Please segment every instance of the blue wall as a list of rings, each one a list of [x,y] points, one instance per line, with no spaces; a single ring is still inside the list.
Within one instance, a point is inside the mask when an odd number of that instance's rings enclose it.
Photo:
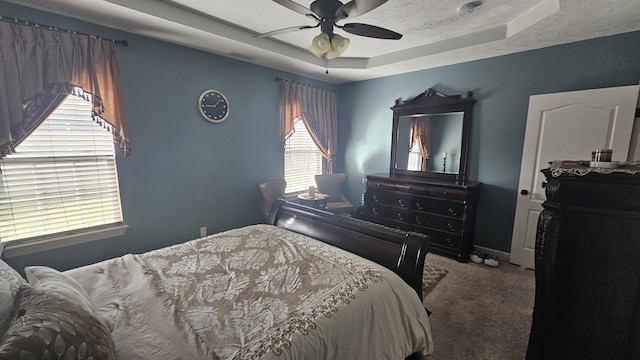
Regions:
[[[8,263],[20,270],[28,265],[43,264],[63,270],[131,252],[141,252],[198,237],[200,227],[206,226],[211,233],[262,221],[258,205],[257,182],[283,176],[283,154],[279,138],[280,83],[274,79],[278,77],[332,89],[336,86],[291,74],[203,52],[6,3],[0,1],[0,14],[111,38],[129,40],[129,47],[117,47],[117,56],[123,79],[132,152],[127,158],[118,155],[117,162],[124,219],[129,228],[125,236],[9,259]],[[216,124],[204,120],[198,111],[197,102],[202,91],[213,88],[222,91],[230,101],[230,117],[222,123]]]
[[[447,94],[463,94],[472,89],[476,100],[471,137],[468,179],[482,182],[475,235],[475,244],[502,251],[510,251],[511,240],[529,96],[538,94],[638,84],[640,80],[640,31],[616,36],[602,38],[404,74],[343,85],[339,89],[339,134],[345,172],[349,174],[347,195],[351,201],[359,204],[365,187],[362,180],[367,173],[388,173],[390,156],[392,115],[390,108],[398,97],[408,99],[431,87]]]

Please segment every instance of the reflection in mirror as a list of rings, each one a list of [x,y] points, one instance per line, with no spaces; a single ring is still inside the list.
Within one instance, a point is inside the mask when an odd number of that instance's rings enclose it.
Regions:
[[[464,112],[453,112],[440,114],[422,115],[400,116],[398,123],[396,149],[396,159],[395,168],[403,170],[436,172],[457,174],[459,170],[462,145],[463,118]]]

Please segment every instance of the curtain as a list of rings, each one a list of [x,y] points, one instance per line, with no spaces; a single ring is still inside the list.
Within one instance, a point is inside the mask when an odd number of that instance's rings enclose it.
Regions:
[[[328,174],[332,174],[337,145],[337,109],[335,92],[289,81],[282,81],[281,122],[281,133],[283,144],[292,133],[295,119],[299,117],[304,123],[311,136],[322,155],[326,160]]]
[[[114,139],[124,150],[125,154],[131,152],[125,119],[122,112],[124,99],[120,76],[115,54],[115,43],[90,36],[0,21],[0,158],[14,151],[15,147],[46,119],[53,110],[70,94],[82,96],[86,99],[92,98],[94,120],[103,125],[103,120],[110,124]]]
[[[424,116],[420,117],[413,118],[412,129],[412,137],[411,146],[417,143],[421,156],[421,170],[426,172],[427,168],[427,160],[429,159],[430,151],[431,125],[431,118]]]

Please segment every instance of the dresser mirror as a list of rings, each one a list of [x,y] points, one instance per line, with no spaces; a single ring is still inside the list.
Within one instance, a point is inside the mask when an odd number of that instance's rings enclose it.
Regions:
[[[474,100],[470,90],[464,99],[461,95],[446,95],[430,87],[424,92],[413,98],[405,101],[398,99],[392,109],[393,117],[390,175],[407,175],[455,181],[466,181],[468,149]]]

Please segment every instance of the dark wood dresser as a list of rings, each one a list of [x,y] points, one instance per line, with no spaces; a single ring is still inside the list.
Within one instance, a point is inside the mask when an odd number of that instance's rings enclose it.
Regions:
[[[589,162],[554,162],[543,172],[547,179],[546,192],[547,200],[538,222],[535,265],[536,287],[533,321],[526,360],[640,359],[640,165],[622,164],[617,170],[589,168]]]
[[[470,253],[473,249],[473,233],[475,218],[475,211],[478,194],[481,184],[477,182],[459,182],[407,176],[390,175],[368,175],[363,207],[356,212],[356,216],[369,221],[408,231],[416,231],[430,236],[431,246],[429,251],[435,253],[454,258],[461,262],[468,262]]]

